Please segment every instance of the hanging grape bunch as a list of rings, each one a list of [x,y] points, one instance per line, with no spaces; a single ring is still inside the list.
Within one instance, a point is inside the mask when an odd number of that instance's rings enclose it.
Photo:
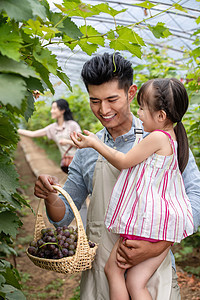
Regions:
[[[56,229],[52,228],[46,228],[41,230],[41,237],[40,239],[36,241],[32,241],[29,246],[28,249],[29,254],[42,258],[53,259],[59,259],[65,257],[73,256],[75,253],[77,245],[78,232],[77,227],[75,230],[73,227],[64,225],[63,227],[57,227]],[[89,241],[89,245],[92,249],[95,245],[95,244]]]

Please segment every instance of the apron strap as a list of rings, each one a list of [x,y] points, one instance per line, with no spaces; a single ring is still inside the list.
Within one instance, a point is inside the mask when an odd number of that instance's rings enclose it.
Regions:
[[[143,138],[143,132],[144,134],[143,130],[140,120],[134,116],[134,120],[135,124],[134,132],[136,137],[135,143],[139,143]]]

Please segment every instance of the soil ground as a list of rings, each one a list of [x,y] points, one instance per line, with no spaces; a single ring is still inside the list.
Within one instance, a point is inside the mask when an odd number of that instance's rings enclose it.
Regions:
[[[42,269],[36,266],[30,261],[25,252],[29,242],[33,239],[35,219],[35,215],[26,207],[20,214],[23,225],[19,231],[15,247],[19,255],[15,258],[11,258],[11,262],[15,264],[22,277],[23,290],[28,300],[34,300],[43,299],[48,300],[61,299],[59,300],[80,299],[76,296],[73,296],[75,291],[79,285],[80,279],[80,274],[68,275],[60,274]],[[38,172],[50,174],[54,175],[56,172],[61,181],[65,180],[66,176],[61,170],[46,157],[44,151],[34,144],[32,140],[26,138],[18,144],[18,147],[16,153],[15,164],[20,177],[20,188],[19,190],[28,200],[35,213],[36,213],[38,205],[38,198],[35,197],[33,193],[34,185],[36,178]],[[182,268],[184,265],[179,264],[177,267],[178,281],[181,288],[181,300],[200,300],[200,278],[194,276],[183,271]],[[187,259],[184,263],[186,265],[191,263],[195,266],[200,265],[200,254],[197,250],[196,254],[189,255]],[[45,216],[45,221],[48,227],[49,225]],[[34,155],[30,155],[32,150]],[[40,161],[37,168],[38,159]],[[45,172],[40,172],[41,168]]]

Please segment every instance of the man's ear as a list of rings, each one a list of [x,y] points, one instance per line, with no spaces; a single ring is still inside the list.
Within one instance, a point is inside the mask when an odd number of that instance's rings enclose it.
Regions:
[[[137,90],[137,86],[133,84],[134,85],[131,85],[128,91],[128,98],[129,102],[133,102],[132,101],[136,94]]]

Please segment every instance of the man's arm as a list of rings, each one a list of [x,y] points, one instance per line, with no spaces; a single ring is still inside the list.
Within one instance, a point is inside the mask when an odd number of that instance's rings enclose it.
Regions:
[[[65,212],[65,206],[63,201],[58,197],[57,192],[53,189],[52,185],[54,184],[58,184],[58,182],[57,178],[49,175],[43,174],[44,175],[40,175],[36,181],[35,186],[34,193],[36,197],[43,198],[45,201],[46,209],[49,217],[55,222],[57,222],[61,220],[64,216]]]
[[[44,198],[45,202],[47,213],[50,222],[56,226],[61,226],[70,224],[74,217],[74,215],[67,201],[64,196],[60,195],[58,196],[56,192],[52,187],[53,184],[57,184],[56,178],[48,175],[40,175],[38,179],[35,184],[35,195],[40,198]],[[81,157],[81,153],[77,150],[72,162],[70,165],[70,170],[68,178],[63,187],[71,197],[76,205],[79,211],[88,194],[86,186],[84,182],[81,170],[82,170]]]

